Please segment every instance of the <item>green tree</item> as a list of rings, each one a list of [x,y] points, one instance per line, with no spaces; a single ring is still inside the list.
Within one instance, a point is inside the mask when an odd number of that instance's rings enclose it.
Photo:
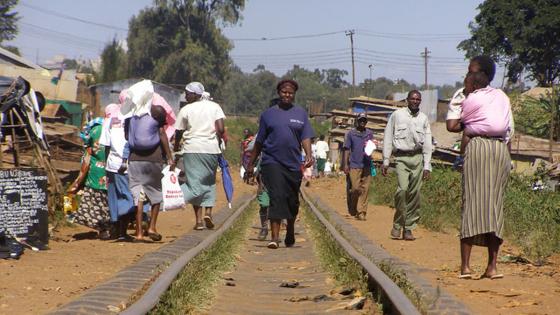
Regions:
[[[109,82],[123,79],[127,77],[127,57],[126,53],[117,40],[113,39],[111,42],[106,45],[101,55],[101,68],[97,78],[98,83]]]
[[[560,42],[558,38],[560,31],[560,2],[556,0],[487,0],[478,6],[479,13],[469,25],[472,37],[459,43],[458,48],[465,51],[468,58],[478,54],[487,54],[506,65],[508,79],[513,83],[517,82],[521,74],[525,70],[530,74],[530,78],[536,80],[540,86],[551,86],[560,75]]]
[[[18,13],[12,11],[13,7],[17,6],[18,0],[0,0],[0,42],[14,39],[18,32],[17,23],[19,19]]]
[[[65,58],[62,63],[64,67],[64,69],[78,69],[79,65],[77,60],[73,59],[71,59]]]
[[[543,138],[548,137],[552,144],[554,138],[559,141],[560,137],[560,87],[556,87],[539,98],[531,97],[526,97],[520,96],[518,99],[519,106],[515,106],[514,111],[514,118],[517,129],[522,132],[531,135]]]
[[[208,90],[216,96],[220,95],[219,88],[227,77],[231,65],[231,61],[228,54],[232,47],[231,43],[222,33],[218,25],[236,24],[240,18],[240,13],[244,6],[245,0],[156,0],[154,6],[141,11],[139,15],[132,18],[129,24],[128,44],[129,48],[128,58],[131,75],[145,77],[166,83],[183,84],[189,81],[201,81]]]
[[[348,75],[348,71],[334,68],[323,70],[322,69],[323,80],[325,84],[332,88],[339,88],[346,87],[350,84],[348,82],[344,80],[344,76]]]

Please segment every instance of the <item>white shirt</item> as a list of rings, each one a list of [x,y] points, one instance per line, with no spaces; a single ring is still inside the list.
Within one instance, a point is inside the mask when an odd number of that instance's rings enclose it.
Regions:
[[[183,153],[200,153],[217,154],[221,153],[215,128],[215,122],[220,119],[224,119],[225,116],[219,104],[209,100],[201,100],[185,106],[180,110],[176,120],[175,127],[178,130],[184,130],[183,137]]]
[[[450,120],[459,119],[461,118],[462,107],[462,103],[466,98],[463,92],[463,88],[459,88],[454,94],[449,103],[448,107],[448,111],[447,115],[446,120]]]
[[[329,146],[326,141],[321,141],[321,140],[316,143],[316,154],[317,158],[324,159],[328,158],[327,157],[327,153],[329,150]]]
[[[121,166],[123,158],[123,153],[126,143],[124,128],[124,120],[120,117],[115,117],[111,119],[105,119],[100,137],[99,144],[105,146],[110,146],[110,152],[106,164],[106,171],[117,173]]]

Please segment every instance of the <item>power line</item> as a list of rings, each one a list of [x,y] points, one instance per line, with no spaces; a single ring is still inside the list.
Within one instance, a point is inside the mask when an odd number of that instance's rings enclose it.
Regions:
[[[296,35],[289,36],[275,37],[264,37],[266,36],[255,38],[230,38],[230,40],[235,41],[276,41],[278,40],[297,39],[314,38],[319,37],[328,36],[341,33],[343,33],[346,31],[334,31],[336,32],[320,33],[316,34]]]
[[[469,34],[465,33],[392,33],[378,32],[365,29],[358,29],[357,31],[361,32],[365,32],[375,34],[380,34],[390,36],[411,36],[422,37],[426,36],[430,37],[437,36],[469,36]]]
[[[24,22],[20,22],[22,25],[30,27],[42,31],[54,34],[56,36],[62,36],[74,39],[78,41],[82,41],[85,43],[96,43],[99,45],[105,45],[106,43],[101,41],[83,37],[76,35],[68,33],[58,31],[43,27],[29,23]]]
[[[39,7],[24,3],[21,3],[21,6],[41,12],[41,13],[61,18],[80,22],[86,24],[92,25],[109,29],[128,32],[128,29],[112,25],[105,24],[96,22],[75,17],[60,13],[56,11],[44,8]]]
[[[305,52],[295,53],[275,54],[250,54],[236,55],[232,55],[232,57],[247,57],[252,56],[250,57],[269,56],[291,56],[302,55],[315,54],[326,53],[342,51],[346,51],[349,49],[347,48],[344,48],[340,49],[327,50],[317,51]]]

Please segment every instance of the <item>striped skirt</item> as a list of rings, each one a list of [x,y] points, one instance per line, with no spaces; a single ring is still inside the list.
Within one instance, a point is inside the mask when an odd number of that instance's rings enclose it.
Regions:
[[[466,148],[463,172],[463,187],[461,233],[461,239],[472,238],[472,245],[487,246],[486,234],[493,233],[502,241],[504,220],[503,211],[503,206],[506,187],[511,167],[511,159],[505,142],[497,140],[478,137],[473,137]]]

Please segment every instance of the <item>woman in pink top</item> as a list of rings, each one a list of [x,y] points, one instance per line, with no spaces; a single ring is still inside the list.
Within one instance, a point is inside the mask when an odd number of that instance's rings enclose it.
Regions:
[[[461,217],[460,240],[461,263],[460,278],[465,279],[473,278],[470,262],[472,245],[488,247],[488,263],[484,272],[481,277],[496,279],[504,276],[497,271],[497,260],[499,248],[503,241],[504,219],[503,211],[504,197],[511,166],[511,160],[507,143],[508,135],[512,133],[513,124],[507,96],[501,91],[488,87],[488,82],[492,80],[495,74],[495,64],[489,56],[477,56],[470,61],[465,90],[470,93],[465,100],[461,102],[459,107],[453,103],[448,114],[447,129],[451,132],[460,132],[466,129],[464,141],[464,162],[462,174],[462,183],[463,189]],[[485,78],[470,73],[480,73],[485,76],[486,82],[476,82]]]
[[[466,77],[464,83],[465,85],[464,92],[467,97],[462,103],[461,121],[464,126],[464,129],[461,144],[461,154],[465,154],[465,149],[470,139],[475,136],[501,139],[505,141],[509,140],[511,110],[509,99],[505,93],[501,90],[490,87],[488,78],[486,74],[482,72],[469,72]]]

